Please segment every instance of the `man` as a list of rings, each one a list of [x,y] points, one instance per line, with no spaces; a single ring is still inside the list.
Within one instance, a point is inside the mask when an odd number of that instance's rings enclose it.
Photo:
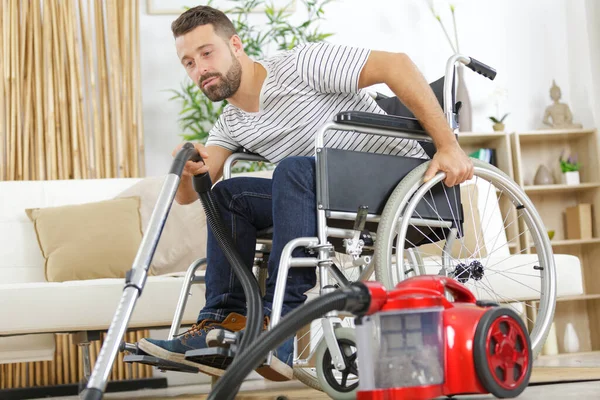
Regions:
[[[191,182],[191,175],[209,172],[213,183],[220,179],[225,159],[242,146],[277,164],[272,179],[236,178],[220,182],[214,186],[213,191],[225,223],[230,229],[239,252],[247,265],[252,266],[257,231],[273,226],[273,245],[268,268],[269,275],[264,299],[265,315],[270,315],[279,260],[283,246],[296,237],[316,236],[314,136],[318,128],[340,111],[351,110],[385,113],[362,88],[384,82],[413,113],[432,137],[437,150],[425,177],[430,180],[439,170],[448,173],[444,184],[452,186],[472,178],[473,165],[458,144],[430,87],[406,54],[375,51],[321,43],[302,45],[262,61],[254,61],[247,56],[231,22],[223,13],[206,6],[198,6],[183,13],[172,25],[177,54],[188,75],[212,101],[228,100],[228,105],[213,128],[205,146],[195,145],[206,163],[187,163],[176,197],[179,204],[186,204],[199,200]],[[206,332],[216,327],[237,331],[245,328],[245,298],[241,287],[209,228],[207,248],[206,303],[192,329],[171,341],[144,339],[138,344],[142,350],[155,356],[189,364],[184,358],[185,351],[206,347]],[[416,141],[372,136],[347,132],[328,135],[328,144],[340,148],[422,158],[428,157]],[[315,268],[291,268],[289,275],[283,310],[283,315],[305,302],[305,292],[316,285]],[[291,338],[276,351],[271,368],[257,371],[270,379],[291,375],[293,344]],[[192,362],[207,374],[220,375],[223,371],[202,367]],[[299,248],[292,256],[303,256]]]

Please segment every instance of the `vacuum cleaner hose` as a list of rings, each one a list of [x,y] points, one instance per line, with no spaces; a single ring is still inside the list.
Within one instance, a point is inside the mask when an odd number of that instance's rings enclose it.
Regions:
[[[261,365],[269,351],[278,347],[287,339],[292,336],[303,326],[333,310],[346,311],[358,314],[368,311],[371,299],[367,286],[359,282],[319,297],[297,308],[286,315],[276,327],[269,331],[262,333],[259,338],[251,348],[244,350],[236,356],[224,375],[220,378],[209,396],[208,400],[234,399],[238,389],[232,390],[232,388],[239,388],[239,384],[252,371]]]
[[[215,237],[241,284],[247,301],[247,325],[239,347],[239,353],[256,340],[260,333],[263,323],[263,309],[261,293],[257,281],[249,267],[245,265],[234,244],[230,233],[228,233],[222,221],[218,207],[211,192],[212,183],[209,173],[193,176],[193,187],[198,194],[206,214],[208,223]],[[186,143],[176,157],[171,171],[180,175],[187,160],[196,161],[202,161],[201,157],[191,143]],[[181,159],[177,162],[177,157],[181,154]]]
[[[208,222],[220,246],[240,281],[247,300],[247,313],[248,317],[245,331],[239,346],[239,352],[243,351],[247,347],[256,340],[262,330],[263,320],[263,307],[261,294],[257,280],[248,267],[244,265],[239,254],[236,250],[230,234],[226,232],[225,228],[219,215],[219,210],[210,191],[200,194],[200,198],[206,214]],[[193,181],[196,182],[196,176]]]

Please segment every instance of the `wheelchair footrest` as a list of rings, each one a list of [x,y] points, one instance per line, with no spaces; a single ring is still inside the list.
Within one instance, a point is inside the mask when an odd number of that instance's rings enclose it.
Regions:
[[[226,369],[232,363],[235,353],[228,348],[220,347],[213,347],[209,348],[186,351],[185,359],[196,363],[219,369]]]
[[[166,370],[178,372],[196,373],[200,372],[198,368],[185,364],[179,363],[172,361],[163,359],[148,355],[126,355],[123,360],[127,363],[139,363],[153,366],[161,370]]]

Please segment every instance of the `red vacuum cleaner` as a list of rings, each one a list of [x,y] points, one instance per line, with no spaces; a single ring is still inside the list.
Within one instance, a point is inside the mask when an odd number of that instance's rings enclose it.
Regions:
[[[412,400],[429,399],[441,396],[490,393],[499,398],[517,397],[527,386],[531,375],[533,358],[530,339],[523,321],[512,309],[489,303],[478,302],[473,295],[465,286],[450,278],[439,276],[419,276],[402,281],[393,291],[387,293],[378,282],[366,282],[371,295],[371,303],[365,316],[356,320],[356,331],[359,377],[358,400]]]

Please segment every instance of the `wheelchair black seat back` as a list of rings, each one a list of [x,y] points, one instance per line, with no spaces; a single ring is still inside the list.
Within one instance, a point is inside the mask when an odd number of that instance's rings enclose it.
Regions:
[[[331,211],[352,213],[356,213],[360,207],[367,207],[369,214],[381,215],[388,199],[396,187],[407,174],[428,160],[399,156],[385,155],[328,148],[324,148],[319,158],[321,177],[317,184],[320,185],[318,204],[326,210],[326,215],[331,217]],[[442,220],[462,224],[463,216],[459,187],[443,187],[444,183],[439,183],[430,190],[427,196],[420,201],[415,212],[423,220]],[[427,230],[427,236],[422,235],[423,230],[411,225],[404,248],[417,246],[423,242],[439,241],[447,232],[441,228],[432,228]],[[337,221],[330,222],[328,226],[350,228]],[[377,229],[373,223],[366,228],[371,232]],[[451,226],[461,232],[463,227]]]
[[[325,147],[318,158],[321,177],[318,182],[318,204],[325,210],[328,218],[332,211],[350,213],[356,213],[360,207],[367,207],[368,214],[381,215],[388,199],[400,181],[411,171],[428,160],[401,156],[376,154],[367,152],[351,151]],[[396,97],[388,97],[378,94],[376,100],[378,104],[388,115],[354,112],[342,112],[336,116],[335,122],[384,128],[400,128],[404,131],[423,134],[427,133],[408,108]],[[459,187],[443,187],[444,183],[439,183],[430,190],[427,197],[420,201],[415,212],[422,219],[442,220],[451,222],[458,232],[463,232],[462,226],[454,226],[463,223],[463,214]],[[439,228],[427,229],[427,236],[417,227],[410,226],[404,248],[414,247],[424,242],[436,241],[444,237],[448,228]],[[444,77],[429,84],[443,109],[443,99]],[[430,159],[435,153],[435,148],[432,142],[418,141]],[[350,228],[341,221],[327,222],[334,227]],[[371,223],[366,226],[371,233],[376,228],[376,224]],[[332,243],[337,249],[339,243]],[[454,109],[461,108],[459,103]]]

